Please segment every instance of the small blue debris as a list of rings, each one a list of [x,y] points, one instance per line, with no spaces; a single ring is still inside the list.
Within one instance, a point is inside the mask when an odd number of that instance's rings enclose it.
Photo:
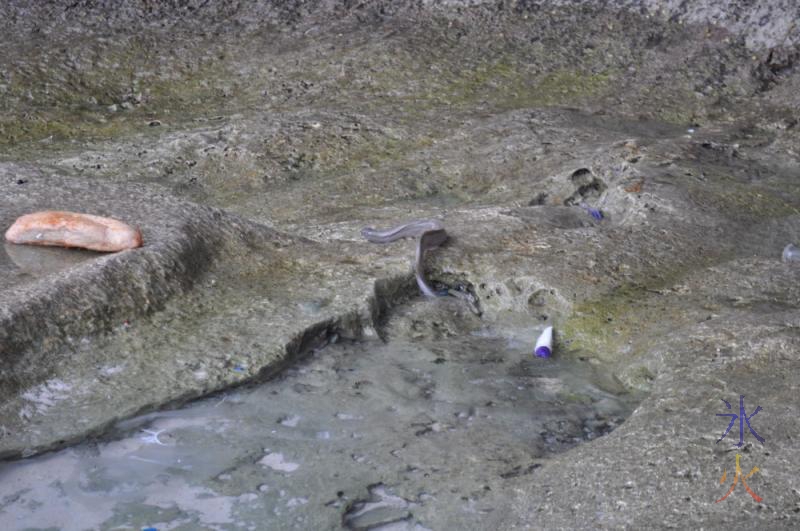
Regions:
[[[245,372],[246,368],[240,365],[236,365],[233,370],[237,372]]]
[[[601,210],[592,208],[588,208],[587,210],[590,215],[595,219],[599,221],[603,219],[604,218],[603,214]]]
[[[142,531],[158,531],[157,528],[151,527],[145,527],[147,528],[142,528]]]
[[[581,208],[588,212],[592,217],[598,221],[603,221],[603,211],[598,208],[593,208],[585,203],[581,203]]]
[[[590,207],[584,203],[580,203],[580,207],[587,211],[594,219],[599,221],[603,220],[604,216],[601,210]]]

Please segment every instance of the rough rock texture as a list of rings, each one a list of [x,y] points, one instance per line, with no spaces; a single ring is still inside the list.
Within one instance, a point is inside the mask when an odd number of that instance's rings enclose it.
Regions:
[[[328,251],[308,241],[288,236],[212,208],[191,204],[143,186],[101,184],[38,173],[17,165],[3,168],[23,185],[7,178],[2,210],[4,221],[13,220],[19,212],[62,204],[77,209],[104,204],[109,214],[127,218],[142,226],[148,245],[112,255],[90,255],[57,273],[26,270],[24,260],[16,263],[13,251],[3,269],[11,279],[1,298],[0,349],[2,356],[3,455],[12,456],[40,451],[102,429],[107,424],[156,405],[186,399],[242,381],[244,377],[273,372],[286,358],[324,342],[329,333],[360,333],[360,327],[349,323],[371,313],[366,305],[359,315],[355,303],[366,304],[371,285],[368,278],[351,274],[352,265],[344,265],[333,275],[343,280],[307,296],[319,297],[337,288],[351,294],[326,312],[330,317],[298,315],[297,300],[314,286],[302,287],[310,268],[305,253],[323,261]],[[255,330],[263,325],[248,324],[242,314],[257,311],[250,319],[270,322],[269,344],[258,345],[246,373],[231,373],[212,344],[241,327]],[[234,277],[231,283],[207,279],[210,272]],[[169,328],[164,349],[157,349],[159,330]],[[186,298],[174,308],[167,305],[171,297],[183,294]],[[203,368],[208,362],[218,367],[207,376]],[[206,354],[187,354],[195,349]],[[203,277],[205,286],[195,285]]]
[[[432,255],[429,276],[442,282],[472,284],[489,322],[551,320],[558,334],[557,355],[581,357],[611,370],[623,384],[648,394],[634,414],[613,433],[544,461],[529,475],[507,479],[508,504],[491,517],[499,528],[790,528],[797,525],[799,498],[795,463],[798,452],[798,267],[779,261],[782,246],[796,240],[800,223],[799,9],[795,2],[471,2],[129,2],[5,3],[0,9],[0,220],[5,226],[30,209],[97,207],[142,227],[147,246],[111,256],[0,257],[0,456],[29,455],[98,433],[118,419],[268,375],[331,337],[371,335],[396,301],[415,292],[409,264],[414,242],[383,247],[362,242],[358,229],[422,217],[442,218],[452,241]],[[737,428],[721,444],[726,400],[736,407],[742,394],[765,445],[746,432],[743,448],[731,447]],[[764,500],[757,504],[740,487],[720,504],[722,470],[732,479],[735,452],[742,454],[744,471],[761,468],[748,482]],[[589,207],[604,213],[601,221],[586,213]]]

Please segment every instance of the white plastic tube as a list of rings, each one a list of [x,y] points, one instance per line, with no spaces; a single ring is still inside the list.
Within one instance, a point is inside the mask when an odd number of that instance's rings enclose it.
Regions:
[[[553,327],[549,325],[540,335],[535,345],[534,354],[539,357],[547,358],[551,356],[552,352],[552,347]]]

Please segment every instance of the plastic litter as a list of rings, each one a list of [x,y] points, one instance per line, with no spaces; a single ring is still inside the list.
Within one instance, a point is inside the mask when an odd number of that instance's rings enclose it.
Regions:
[[[603,220],[604,216],[601,210],[590,207],[584,203],[581,203],[581,207],[587,211],[595,220],[599,221]]]
[[[796,247],[795,245],[790,243],[783,249],[782,258],[782,262],[795,262],[800,261],[800,248]]]
[[[534,353],[537,357],[548,358],[552,355],[552,347],[553,327],[548,325],[541,334],[537,340],[535,346]]]

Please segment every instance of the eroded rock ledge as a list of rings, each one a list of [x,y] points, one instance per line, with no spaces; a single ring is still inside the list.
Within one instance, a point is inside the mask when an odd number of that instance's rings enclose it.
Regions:
[[[746,395],[763,407],[758,430],[768,443],[742,449],[763,472],[761,505],[746,506],[754,528],[792,528],[798,516],[793,471],[797,454],[798,268],[779,262],[780,250],[800,232],[798,58],[797,5],[771,2],[772,12],[752,2],[645,2],[381,2],[346,5],[335,2],[185,3],[148,10],[135,1],[110,11],[110,2],[2,6],[8,37],[0,54],[3,156],[0,222],[40,207],[92,210],[142,226],[147,245],[130,253],[79,260],[41,279],[1,279],[0,457],[28,455],[79,440],[131,415],[267,376],[332,338],[372,334],[393,300],[409,295],[411,242],[378,249],[359,240],[358,229],[420,217],[441,217],[454,239],[431,262],[431,276],[470,280],[481,298],[486,320],[553,321],[562,341],[557,355],[581,357],[612,370],[623,384],[650,393],[630,419],[612,433],[558,457],[505,484],[512,500],[495,523],[497,528],[610,528],[687,527],[741,525],[739,512],[714,502],[722,469],[733,467],[733,450],[715,442],[721,430],[710,425],[722,402]],[[589,215],[584,206],[603,212],[602,220]]]

